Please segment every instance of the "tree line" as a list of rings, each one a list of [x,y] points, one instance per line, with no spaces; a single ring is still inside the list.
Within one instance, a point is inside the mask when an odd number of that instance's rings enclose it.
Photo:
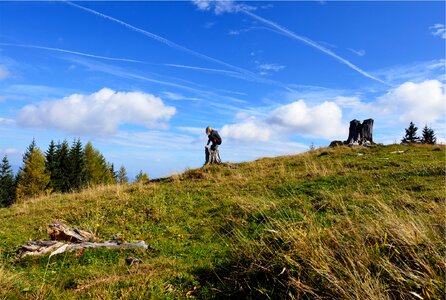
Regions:
[[[425,126],[422,131],[422,133],[421,137],[417,135],[417,131],[418,129],[413,122],[410,122],[409,127],[405,129],[405,135],[401,141],[402,143],[409,144],[415,143],[422,144],[436,144],[436,138],[434,130],[426,125]]]
[[[125,184],[129,181],[125,167],[121,166],[118,171],[115,171],[114,165],[106,161],[103,155],[89,141],[84,147],[78,138],[71,145],[65,140],[57,144],[52,140],[46,152],[42,152],[36,145],[35,139],[33,140],[26,150],[23,156],[23,164],[19,169],[15,176],[6,154],[3,158],[0,167],[0,207],[8,206],[18,200],[49,194],[55,192],[63,193],[77,191],[87,187],[104,184]],[[139,175],[143,174],[144,180],[148,180],[148,176],[141,171]]]

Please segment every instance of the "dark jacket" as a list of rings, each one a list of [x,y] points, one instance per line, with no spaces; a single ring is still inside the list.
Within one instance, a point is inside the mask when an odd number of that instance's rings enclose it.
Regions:
[[[222,142],[222,140],[217,130],[212,130],[208,137],[208,140],[207,145],[209,145],[209,143],[220,145]]]

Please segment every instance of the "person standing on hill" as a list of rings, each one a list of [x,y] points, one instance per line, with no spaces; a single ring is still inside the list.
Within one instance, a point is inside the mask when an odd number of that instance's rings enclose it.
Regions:
[[[205,164],[203,165],[214,164],[221,164],[221,161],[218,149],[218,145],[222,144],[222,140],[220,136],[216,130],[213,130],[209,125],[206,129],[206,133],[208,136],[208,141],[206,146],[205,147]],[[212,143],[210,150],[208,145],[212,142]]]
[[[222,142],[222,140],[218,132],[210,127],[209,125],[206,129],[206,134],[208,135],[208,139],[207,146],[212,142],[210,149],[214,151],[215,150],[217,150],[219,144],[220,145]]]

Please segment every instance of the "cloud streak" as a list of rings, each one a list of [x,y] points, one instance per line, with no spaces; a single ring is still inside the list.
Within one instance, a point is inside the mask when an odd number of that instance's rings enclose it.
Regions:
[[[218,69],[207,68],[191,66],[176,64],[163,64],[166,66],[178,68],[188,69],[191,70],[202,71],[207,72],[224,74],[232,76],[237,75],[235,76],[239,76],[239,74],[240,73],[231,71]]]
[[[122,58],[118,58],[102,56],[91,54],[80,52],[63,49],[57,48],[48,47],[32,45],[22,44],[4,43],[0,43],[0,46],[29,48],[53,51],[65,53],[88,57],[114,61],[128,62],[135,63],[145,63],[142,61],[132,59]]]
[[[237,10],[242,13],[253,18],[258,21],[270,26],[290,38],[304,43],[330,56],[366,77],[386,85],[389,85],[386,82],[368,73],[355,65],[349,61],[341,57],[330,50],[324,47],[318,43],[306,37],[298,35],[286,28],[274,22],[259,16],[248,10],[242,8]]]
[[[193,3],[201,10],[209,10],[213,9],[216,15],[218,15],[226,12],[231,13],[237,12],[242,13],[274,29],[276,33],[284,35],[290,38],[304,43],[334,58],[364,76],[371,79],[386,85],[390,85],[388,83],[368,73],[344,58],[338,55],[316,42],[306,37],[298,35],[290,30],[270,20],[264,18],[252,12],[255,8],[251,6],[235,3],[231,0],[225,1],[197,0],[193,0]]]
[[[69,1],[65,1],[65,3],[82,10],[100,17],[116,23],[121,25],[131,30],[142,34],[154,40],[164,44],[172,48],[183,52],[204,60],[217,64],[224,66],[241,74],[246,78],[244,79],[258,82],[280,86],[284,88],[289,89],[289,87],[279,82],[278,82],[260,77],[255,73],[233,65],[190,49],[153,33],[134,26],[130,24],[115,18],[77,4]],[[225,5],[221,7],[221,12],[229,11],[230,7]],[[204,3],[206,1],[201,1]]]

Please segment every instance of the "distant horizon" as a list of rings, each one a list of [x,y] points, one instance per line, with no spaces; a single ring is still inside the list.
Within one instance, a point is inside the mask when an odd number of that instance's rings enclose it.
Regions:
[[[204,164],[205,126],[216,128],[222,134],[221,156],[223,161],[238,162],[304,152],[310,148],[328,146],[332,140],[346,140],[350,120],[375,119],[373,134],[376,142],[386,144],[399,143],[412,120],[420,132],[425,125],[434,129],[438,143],[446,143],[445,2],[285,1],[195,1],[76,2],[0,2],[0,156],[8,155],[11,166],[20,167],[23,153],[34,137],[39,148],[44,152],[51,141],[80,139],[84,145],[89,141],[117,168],[124,164],[131,181],[141,169],[152,178],[165,177]]]

